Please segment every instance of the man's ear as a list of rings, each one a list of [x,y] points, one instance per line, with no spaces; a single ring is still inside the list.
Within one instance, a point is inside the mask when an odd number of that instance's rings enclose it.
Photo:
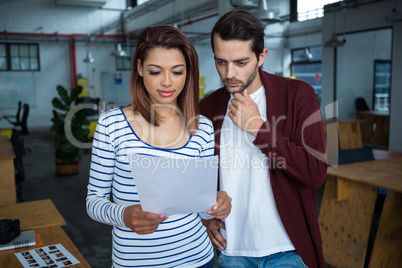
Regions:
[[[266,48],[264,48],[262,53],[259,56],[258,63],[258,67],[261,67],[264,62],[266,58],[268,53],[268,49]]]
[[[142,65],[140,60],[138,58],[137,63],[137,67],[138,73],[142,78],[143,76],[143,70]]]

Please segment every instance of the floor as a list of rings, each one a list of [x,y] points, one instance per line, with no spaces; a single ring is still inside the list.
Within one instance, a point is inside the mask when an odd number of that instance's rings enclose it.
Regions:
[[[85,205],[86,191],[90,161],[90,153],[84,154],[80,163],[79,174],[68,176],[57,176],[55,172],[54,156],[55,140],[54,134],[49,131],[35,131],[23,137],[26,149],[30,149],[23,158],[26,175],[22,190],[22,195],[23,201],[30,201],[50,198],[64,218],[67,224],[62,227],[88,262],[92,268],[100,268],[111,267],[111,233],[112,227],[92,220],[87,216]],[[318,191],[318,202],[321,200],[322,191]]]
[[[78,174],[70,176],[57,176],[55,172],[54,155],[55,138],[53,133],[48,131],[41,131],[39,132],[32,132],[28,135],[23,137],[26,149],[28,148],[32,151],[26,153],[23,158],[26,175],[23,185],[22,193],[23,201],[30,201],[50,198],[64,218],[67,224],[62,227],[88,262],[92,268],[98,268],[111,267],[111,233],[112,227],[92,220],[86,213],[85,201],[87,192],[88,174],[90,162],[90,153],[83,155],[81,160]]]

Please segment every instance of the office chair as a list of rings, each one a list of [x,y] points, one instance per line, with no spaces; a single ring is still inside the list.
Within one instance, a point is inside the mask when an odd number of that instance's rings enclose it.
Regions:
[[[20,125],[21,129],[21,134],[29,134],[28,128],[27,125],[27,121],[30,109],[28,104],[26,103],[24,103],[23,108],[23,112]]]
[[[24,140],[20,138],[20,133],[18,130],[14,129],[12,131],[11,139],[10,139],[13,149],[13,151],[15,155],[14,161],[15,173],[16,191],[17,195],[17,200],[18,202],[22,202],[24,201],[22,195],[22,185],[25,179],[25,172],[23,164],[24,144]]]
[[[364,98],[362,97],[357,97],[355,101],[355,105],[356,111],[368,111],[370,110]]]
[[[15,116],[9,115],[2,116],[9,122],[9,123],[15,126],[20,126],[20,119],[21,105],[22,105],[21,101],[18,101],[18,105],[17,112]],[[12,118],[15,120],[10,120]]]
[[[359,148],[343,150],[339,150],[338,153],[338,164],[340,165],[359,162],[366,161],[370,161],[375,160],[372,150],[372,148],[366,147],[362,147],[364,148]]]

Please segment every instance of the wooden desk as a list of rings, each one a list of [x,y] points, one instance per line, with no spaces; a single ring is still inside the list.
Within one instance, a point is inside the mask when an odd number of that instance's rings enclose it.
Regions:
[[[64,219],[50,199],[46,199],[44,200],[26,202],[5,206],[0,206],[0,219],[20,219],[20,227],[22,231],[48,227],[59,226],[67,224]]]
[[[369,264],[369,268],[387,267],[385,268],[399,267],[402,262],[402,172],[402,157],[393,158],[342,165],[328,168],[328,177],[319,216],[319,221],[323,242],[324,254],[326,262],[336,267],[348,268],[363,267],[377,195],[378,187],[388,189]],[[337,177],[341,179],[347,183],[339,188]],[[339,195],[346,196],[342,201],[338,199]],[[339,191],[347,192],[340,195]]]
[[[363,147],[361,130],[360,127],[361,120],[356,120],[340,119],[336,118],[338,119],[323,120],[324,131],[327,136],[328,134],[330,138],[336,136],[337,136],[339,143],[338,149],[341,150],[348,149],[359,148]]]
[[[16,197],[15,178],[14,163],[13,161],[15,157],[13,150],[12,145],[7,136],[0,136],[0,206],[6,205],[15,204],[17,200]]]
[[[59,225],[54,227],[36,229],[35,231],[39,233],[44,244],[44,246],[48,245],[59,244],[63,245],[80,263],[70,267],[85,268],[90,268],[90,266],[76,247],[71,240]],[[0,252],[0,267],[21,268],[23,267],[17,258],[14,253],[33,249],[34,247],[22,249],[4,252]]]

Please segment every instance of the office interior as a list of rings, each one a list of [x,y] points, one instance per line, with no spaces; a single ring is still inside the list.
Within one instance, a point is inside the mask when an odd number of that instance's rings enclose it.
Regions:
[[[53,98],[57,97],[57,86],[61,85],[68,91],[80,84],[83,88],[80,100],[71,104],[90,103],[93,108],[88,117],[90,137],[99,113],[114,107],[121,107],[130,104],[128,89],[131,62],[138,34],[148,26],[164,24],[176,26],[189,36],[197,51],[200,62],[200,99],[223,85],[216,71],[209,34],[214,24],[220,16],[232,9],[242,9],[259,13],[265,26],[265,45],[269,53],[261,69],[270,73],[307,81],[312,85],[321,103],[321,112],[329,146],[333,146],[330,165],[338,167],[338,150],[368,148],[374,161],[396,159],[402,155],[401,121],[402,107],[402,26],[402,0],[353,0],[333,1],[320,9],[298,15],[298,0],[201,0],[195,1],[173,0],[73,0],[1,0],[0,5],[0,133],[11,140],[12,133],[18,132],[23,144],[21,157],[25,174],[24,181],[15,185],[11,200],[3,196],[0,207],[46,199],[50,199],[65,221],[61,226],[73,243],[72,249],[82,255],[82,267],[111,267],[111,227],[94,222],[85,213],[86,188],[89,173],[90,149],[83,150],[77,173],[66,176],[57,175],[54,152],[57,144],[57,136],[51,129],[54,115]],[[364,197],[374,201],[360,210],[370,216],[364,228],[334,225],[330,234],[323,233],[324,253],[328,267],[394,267],[401,258],[394,248],[401,250],[401,216],[391,217],[393,234],[397,241],[374,244],[378,231],[373,233],[373,229],[381,229],[382,212],[389,195],[397,210],[392,213],[400,215],[402,173],[396,162],[396,168],[383,176],[399,178],[388,185],[375,182],[368,191],[376,194]],[[339,202],[363,202],[353,198],[356,180],[349,181],[338,169],[332,169],[330,183],[317,190],[317,211],[322,212],[324,203],[331,209],[343,209],[346,214],[361,215],[355,210],[324,202],[326,186],[335,188]],[[345,232],[345,241],[339,242],[333,233],[343,233],[343,228],[359,232],[357,247],[347,246],[351,233]],[[20,118],[28,110],[23,124],[13,125],[10,121],[14,120],[20,104]],[[375,171],[362,167],[361,176],[369,177]],[[13,260],[0,251],[0,263]],[[325,214],[328,218],[320,220],[321,226],[334,219],[330,215]],[[8,169],[3,168],[0,175],[3,180]],[[342,186],[347,188],[346,195],[340,196]],[[378,266],[375,258],[383,263]],[[18,170],[12,176],[17,178]],[[380,255],[387,250],[388,255]]]

